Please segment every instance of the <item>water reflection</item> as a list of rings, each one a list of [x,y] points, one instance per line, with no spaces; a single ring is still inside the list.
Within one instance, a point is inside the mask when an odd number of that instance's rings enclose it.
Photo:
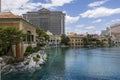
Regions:
[[[119,69],[120,65],[119,60],[120,62],[120,53],[119,49],[115,49],[116,51],[112,51],[115,50],[114,49],[108,50],[110,49],[86,49],[88,50],[84,49],[74,49],[76,50],[71,50],[66,56],[66,70],[67,74],[66,72],[67,77],[71,77],[71,79],[76,80],[82,79],[82,80],[86,79],[84,80],[89,80],[89,79],[93,80],[100,79],[98,80],[103,79],[115,80],[117,79],[119,80],[120,78],[120,74]],[[116,53],[114,54],[113,52],[114,52]]]
[[[53,49],[49,49],[45,52],[49,53],[49,56],[48,61],[44,67],[40,70],[35,71],[37,72],[31,73],[25,72],[11,73],[7,75],[3,75],[3,80],[120,80],[120,73],[119,69],[120,65],[120,49],[118,48],[103,48],[93,49],[69,48],[51,48]]]

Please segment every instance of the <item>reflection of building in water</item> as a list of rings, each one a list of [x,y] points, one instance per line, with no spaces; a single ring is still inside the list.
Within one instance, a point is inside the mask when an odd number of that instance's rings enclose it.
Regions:
[[[19,44],[15,45],[13,45],[14,53],[14,57],[16,57],[18,59],[22,59],[25,51],[27,47],[27,46],[31,45],[33,47],[37,46],[36,45],[36,28],[31,24],[26,21],[19,16],[14,15],[10,12],[3,12],[1,13],[0,14],[0,27],[14,27],[18,29],[23,31],[23,33],[28,34],[25,38],[23,42]]]

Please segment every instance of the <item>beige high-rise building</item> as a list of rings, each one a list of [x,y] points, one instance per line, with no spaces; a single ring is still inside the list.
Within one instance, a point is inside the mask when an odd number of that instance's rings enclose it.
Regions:
[[[50,11],[47,9],[43,8],[41,9],[37,12],[28,12],[25,14],[23,14],[23,18],[30,22],[31,23],[37,26],[43,28],[46,32],[48,30],[54,34],[60,35],[58,34],[64,34],[65,32],[65,13],[64,13],[61,11]]]

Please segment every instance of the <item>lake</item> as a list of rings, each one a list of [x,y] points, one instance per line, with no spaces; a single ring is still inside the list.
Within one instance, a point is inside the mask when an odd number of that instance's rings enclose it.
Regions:
[[[24,72],[16,72],[7,74],[3,74],[2,76],[2,80],[120,80],[120,48],[97,48],[93,49],[77,48],[50,48],[52,49],[47,49],[46,52],[49,55],[48,60],[45,65],[44,65],[42,69],[36,71],[31,73],[26,71]]]

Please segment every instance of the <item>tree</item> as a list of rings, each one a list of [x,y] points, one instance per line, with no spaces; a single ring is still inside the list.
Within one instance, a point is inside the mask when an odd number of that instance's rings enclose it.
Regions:
[[[85,38],[84,36],[83,41],[84,46],[88,45],[88,40],[86,36]]]
[[[83,38],[83,43],[85,47],[91,44],[92,43],[92,39],[91,35],[87,34],[88,35]]]
[[[61,36],[61,45],[69,45],[70,40],[69,37],[64,34]]]
[[[12,50],[12,45],[16,45],[20,43],[23,39],[24,35],[21,30],[16,29],[18,28],[12,27],[3,27],[1,28],[0,29],[0,44],[1,46],[0,47],[1,55],[9,53],[12,54],[13,53]]]
[[[97,46],[102,47],[104,46],[104,42],[99,40],[97,40],[96,43]]]
[[[110,36],[108,37],[108,41],[109,47],[115,46],[114,45],[114,43],[112,41],[112,37]]]
[[[92,37],[92,35],[88,34],[86,34],[88,35],[84,37],[83,40],[84,47],[91,47],[89,46],[95,47],[101,44],[101,42],[97,39]]]
[[[36,29],[37,35],[38,45],[37,43],[38,47],[42,47],[46,45],[46,43],[49,39],[49,37],[46,32],[42,29],[40,28],[38,28]]]

